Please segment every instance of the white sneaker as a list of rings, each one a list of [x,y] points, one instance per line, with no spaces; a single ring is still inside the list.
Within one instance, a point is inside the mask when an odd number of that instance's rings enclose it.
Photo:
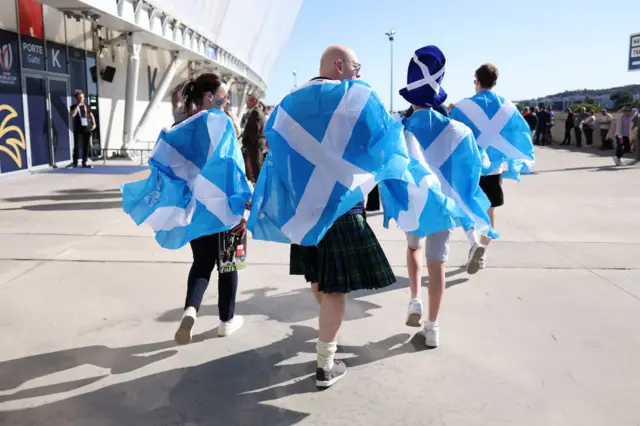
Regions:
[[[480,260],[479,263],[479,269],[485,269],[486,267],[486,261],[484,260]]]
[[[176,343],[180,345],[185,345],[191,342],[192,336],[192,332],[194,325],[196,321],[196,317],[197,313],[195,307],[187,307],[184,312],[182,318],[180,325],[174,336]]]
[[[439,343],[439,327],[438,323],[432,323],[427,321],[423,330],[423,334],[425,338],[425,343],[428,348],[434,348],[438,347]]]
[[[467,273],[470,275],[476,274],[480,269],[484,269],[480,265],[481,262],[484,262],[484,256],[486,251],[486,247],[478,243],[474,243],[469,252],[469,256],[466,268]]]
[[[423,304],[421,300],[412,299],[409,304],[407,316],[406,325],[412,327],[420,327],[421,325],[423,313]]]
[[[235,315],[230,321],[225,322],[221,322],[218,328],[218,336],[223,337],[227,336],[235,332],[243,326],[244,320],[242,316]]]
[[[614,155],[613,157],[614,163],[616,166],[621,166],[622,164],[621,159],[616,156],[618,155]]]

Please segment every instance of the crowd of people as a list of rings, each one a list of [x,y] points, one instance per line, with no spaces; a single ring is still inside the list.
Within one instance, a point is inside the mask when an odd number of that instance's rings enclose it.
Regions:
[[[581,107],[579,111],[574,113],[571,108],[566,111],[567,116],[564,123],[564,138],[559,145],[566,146],[572,145],[572,138],[575,138],[575,146],[579,148],[583,147],[583,137],[586,147],[594,147],[594,133],[599,127],[601,144],[599,148],[602,152],[614,150],[614,162],[618,165],[622,165],[621,160],[624,154],[635,152],[637,135],[640,117],[636,108],[624,107],[620,110],[620,116],[616,121],[612,134],[611,130],[614,125],[614,117],[604,108],[598,114],[594,110]],[[552,128],[555,124],[555,115],[550,105],[546,107],[524,107],[522,112],[527,122],[536,145],[549,145],[553,143]]]
[[[395,283],[396,279],[388,260],[367,220],[365,203],[363,199],[349,206],[346,213],[336,219],[317,245],[291,245],[290,274],[304,276],[319,305],[319,339],[317,343],[316,386],[327,389],[345,376],[347,370],[344,362],[335,360],[338,333],[345,313],[346,292],[382,288]],[[450,110],[443,105],[447,97],[441,86],[444,76],[445,56],[436,46],[427,46],[416,51],[409,64],[407,87],[399,92],[412,106],[400,119],[405,129],[420,129],[425,136],[412,136],[424,147],[431,135],[436,135],[444,128],[453,130],[444,133],[450,145],[464,146],[470,154],[463,160],[450,159],[449,168],[467,179],[465,191],[487,201],[481,215],[490,223],[489,229],[495,228],[495,209],[504,204],[502,181],[506,157],[502,156],[490,169],[484,170],[481,149],[474,138],[480,137],[480,132],[460,109],[453,108],[452,115],[457,121],[448,118]],[[228,89],[217,74],[204,74],[177,87],[173,92],[175,127],[180,127],[189,119],[209,110],[227,111],[237,136],[241,135],[247,181],[256,183],[269,149],[265,135],[265,124],[271,109],[264,106],[255,95],[248,96],[247,104],[248,110],[240,124],[228,109]],[[405,323],[409,326],[422,327],[426,346],[434,348],[439,345],[439,315],[445,287],[445,267],[450,247],[451,229],[445,229],[426,238],[407,232],[407,265],[410,277],[410,299]],[[175,335],[177,344],[188,344],[191,340],[197,314],[214,268],[218,261],[219,241],[227,233],[245,235],[251,200],[247,201],[238,223],[226,231],[198,237],[190,241],[193,261],[188,277],[183,316]],[[323,53],[318,77],[312,80],[309,85],[338,84],[359,79],[361,66],[354,51],[345,46],[332,46]],[[242,327],[244,320],[234,312],[238,282],[238,271],[222,272],[218,263],[218,305],[220,321],[219,336],[228,336]],[[475,71],[475,93],[473,98],[480,98],[484,104],[500,109],[507,103],[493,92],[499,77],[498,68],[486,63]],[[486,230],[482,233],[473,224],[465,227],[470,246],[466,267],[467,273],[473,275],[486,267],[486,251],[494,235]],[[420,292],[423,249],[429,274],[428,308],[425,320]],[[547,128],[554,114],[549,110],[533,112],[525,117],[537,117],[535,130],[543,129],[542,144],[548,141]],[[418,155],[417,162],[441,168],[439,155],[408,146],[410,155]],[[306,185],[301,174],[291,173],[288,183],[294,186]],[[447,196],[459,198],[458,189],[443,184],[442,192]],[[378,108],[375,113],[386,121],[384,108]],[[332,120],[349,120],[345,116],[333,115]],[[523,141],[531,146],[531,137]],[[333,160],[326,158],[329,169]],[[274,163],[283,160],[274,156]]]

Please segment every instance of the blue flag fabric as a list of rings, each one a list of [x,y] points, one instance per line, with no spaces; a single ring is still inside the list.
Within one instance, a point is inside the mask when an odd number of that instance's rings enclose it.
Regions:
[[[490,201],[478,185],[482,172],[482,158],[472,131],[465,125],[444,116],[432,109],[418,110],[410,117],[404,121],[406,138],[410,155],[420,161],[425,161],[439,182],[439,186],[443,194],[452,199],[464,214],[461,220],[463,226],[467,231],[473,227],[482,234],[494,239],[498,237],[497,233],[491,226],[490,219],[487,212],[490,206]]]
[[[464,99],[454,106],[451,112],[451,118],[461,122],[471,128],[483,156],[489,160],[484,165],[483,174],[488,174],[506,163],[506,168],[503,177],[520,181],[520,173],[530,173],[535,161],[534,149],[530,129],[524,118],[515,105],[489,90],[483,91],[468,99]]]
[[[404,140],[402,125],[391,117],[374,91],[363,81],[346,81],[314,80],[286,97],[272,114],[265,130],[270,150],[256,185],[248,227],[255,239],[312,246],[317,245],[334,222],[364,198],[377,183],[388,179],[413,180],[407,169],[409,159]]]
[[[138,224],[147,223],[155,230],[157,242],[164,248],[177,249],[199,237],[229,230],[240,222],[247,202],[251,197],[251,190],[246,178],[243,158],[233,125],[225,113],[217,110],[208,110],[197,114],[169,130],[162,130],[149,161],[150,174],[147,179],[122,186],[123,210]]]

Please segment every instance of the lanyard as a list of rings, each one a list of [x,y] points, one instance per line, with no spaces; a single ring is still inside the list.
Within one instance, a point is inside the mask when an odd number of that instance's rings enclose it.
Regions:
[[[87,115],[86,110],[86,105],[83,104],[78,107],[80,117],[82,117],[86,116]],[[83,115],[82,111],[84,111],[84,116]],[[80,108],[81,107],[83,108]]]

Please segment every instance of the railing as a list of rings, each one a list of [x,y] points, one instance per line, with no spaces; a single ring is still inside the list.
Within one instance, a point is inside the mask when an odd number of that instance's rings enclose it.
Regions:
[[[139,141],[134,144],[141,147],[129,148],[120,148],[114,149],[106,148],[96,149],[97,154],[92,157],[97,160],[102,159],[104,165],[108,160],[115,159],[123,159],[128,158],[134,160],[140,159],[140,165],[144,165],[149,158],[155,144],[155,141]],[[110,156],[110,153],[115,154]]]

